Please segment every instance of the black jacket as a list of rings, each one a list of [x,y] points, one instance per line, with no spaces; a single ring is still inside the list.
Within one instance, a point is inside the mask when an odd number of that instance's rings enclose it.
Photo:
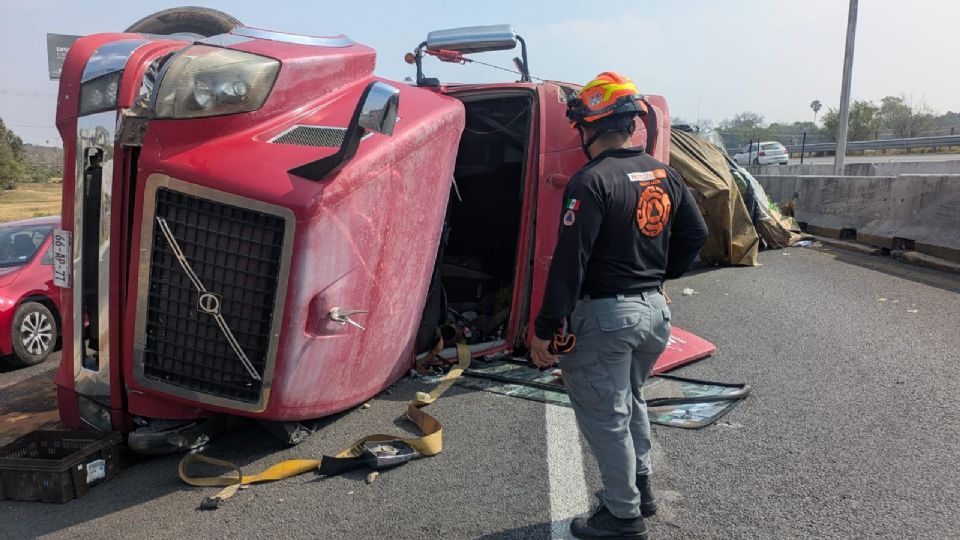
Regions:
[[[574,308],[579,298],[585,295],[596,297],[635,293],[662,285],[664,280],[680,277],[688,270],[707,238],[707,228],[691,194],[678,173],[638,148],[609,150],[600,154],[575,174],[565,189],[558,241],[549,272],[543,305],[535,321],[535,334],[542,339],[550,339]]]

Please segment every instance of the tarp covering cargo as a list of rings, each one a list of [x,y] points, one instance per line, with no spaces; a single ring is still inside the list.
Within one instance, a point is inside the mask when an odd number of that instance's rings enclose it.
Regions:
[[[673,129],[671,134],[670,165],[679,172],[694,193],[697,203],[709,229],[709,236],[700,253],[701,260],[708,264],[756,265],[760,240],[730,169],[725,156],[716,146],[693,134]]]
[[[799,233],[799,227],[794,219],[783,216],[777,206],[768,197],[765,191],[758,181],[745,169],[731,162],[732,175],[746,200],[748,194],[752,200],[752,205],[746,201],[756,229],[766,248],[780,248],[793,246],[796,242],[806,237]]]

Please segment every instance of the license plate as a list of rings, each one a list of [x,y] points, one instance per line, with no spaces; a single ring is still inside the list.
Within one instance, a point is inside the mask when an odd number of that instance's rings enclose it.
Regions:
[[[63,288],[71,288],[71,282],[72,242],[72,233],[69,231],[58,229],[54,231],[53,244],[53,264],[54,282],[55,286]]]

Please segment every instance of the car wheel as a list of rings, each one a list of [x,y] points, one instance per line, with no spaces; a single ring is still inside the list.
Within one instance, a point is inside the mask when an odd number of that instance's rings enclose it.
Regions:
[[[14,355],[8,362],[17,367],[22,367],[39,364],[45,360],[54,349],[58,336],[58,330],[56,321],[51,311],[45,305],[35,302],[26,302],[18,307],[14,317],[11,336]]]

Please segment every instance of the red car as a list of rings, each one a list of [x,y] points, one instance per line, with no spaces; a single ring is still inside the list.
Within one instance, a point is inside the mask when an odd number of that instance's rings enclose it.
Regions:
[[[17,367],[33,365],[44,361],[58,344],[60,323],[60,295],[53,283],[52,230],[60,225],[60,216],[51,216],[0,224],[0,350],[7,364]]]

